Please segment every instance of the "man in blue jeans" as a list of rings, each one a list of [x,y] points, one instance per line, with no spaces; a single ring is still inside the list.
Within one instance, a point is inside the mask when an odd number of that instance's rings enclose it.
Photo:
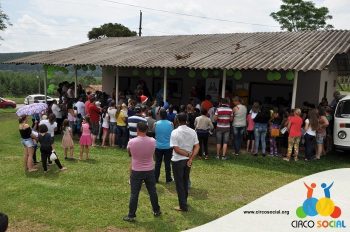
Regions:
[[[156,140],[155,161],[156,161],[155,168],[155,176],[157,184],[159,181],[160,171],[163,158],[164,160],[166,179],[166,183],[169,183],[173,181],[172,177],[171,176],[171,167],[172,149],[170,146],[170,140],[171,132],[172,132],[174,128],[173,123],[168,120],[167,119],[167,113],[165,109],[161,109],[159,113],[160,119],[160,120],[155,123],[155,136]]]
[[[154,170],[153,156],[155,149],[155,142],[154,138],[149,137],[146,135],[148,128],[147,124],[144,122],[138,122],[137,125],[137,137],[130,140],[127,147],[129,154],[132,159],[132,169],[130,178],[131,194],[129,204],[129,211],[128,215],[123,218],[124,221],[133,222],[135,221],[138,202],[139,193],[141,189],[142,183],[144,182],[148,191],[153,210],[153,214],[157,217],[161,215],[160,207],[158,203],[158,198],[156,188],[156,183],[155,179]]]
[[[234,137],[234,151],[236,156],[238,156],[240,152],[243,135],[246,129],[246,124],[247,110],[246,106],[245,106],[241,104],[241,100],[237,95],[233,100],[234,105],[233,111],[234,117],[233,121]]]

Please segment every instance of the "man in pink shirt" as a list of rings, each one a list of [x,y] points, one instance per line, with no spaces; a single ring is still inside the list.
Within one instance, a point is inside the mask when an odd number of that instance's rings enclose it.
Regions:
[[[123,218],[124,221],[133,222],[135,221],[137,208],[138,200],[139,193],[143,182],[145,182],[150,198],[153,210],[153,214],[157,217],[161,215],[160,207],[158,203],[158,198],[156,190],[156,182],[154,170],[154,165],[153,156],[155,151],[156,143],[155,139],[147,136],[148,127],[145,122],[138,122],[137,125],[137,137],[130,140],[127,147],[128,152],[132,159],[131,166],[131,177],[130,175],[131,194],[129,204],[129,214]]]

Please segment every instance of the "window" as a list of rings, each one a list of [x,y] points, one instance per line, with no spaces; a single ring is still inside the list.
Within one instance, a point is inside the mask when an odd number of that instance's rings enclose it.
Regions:
[[[45,97],[43,96],[37,96],[36,98],[35,96],[35,101],[45,100]]]
[[[350,118],[350,100],[347,100],[339,102],[336,113],[336,117],[346,118]]]

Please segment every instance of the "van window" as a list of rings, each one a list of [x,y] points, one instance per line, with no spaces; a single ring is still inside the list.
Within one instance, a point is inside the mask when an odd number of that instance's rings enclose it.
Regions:
[[[350,118],[350,100],[346,100],[344,101],[340,101],[338,105],[336,113],[336,117],[345,118]]]

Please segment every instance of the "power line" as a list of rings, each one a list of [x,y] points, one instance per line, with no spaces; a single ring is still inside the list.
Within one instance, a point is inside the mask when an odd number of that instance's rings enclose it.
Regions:
[[[256,26],[273,27],[278,27],[279,29],[279,26],[270,25],[255,23],[251,23],[240,21],[230,20],[226,19],[216,18],[205,16],[188,14],[188,13],[177,12],[161,9],[159,9],[148,7],[132,4],[119,2],[118,1],[110,0],[100,0],[102,1],[111,3],[116,4],[127,6],[131,7],[144,9],[147,10],[159,12],[166,13],[183,16],[197,18],[208,20],[211,20],[225,22],[241,24],[252,25]]]
[[[176,15],[189,17],[215,21],[225,22],[232,23],[249,25],[266,27],[281,28],[279,27],[280,26],[255,23],[251,23],[242,21],[232,20],[212,17],[200,15],[196,15],[180,12],[173,11],[155,8],[148,7],[139,5],[121,2],[113,0],[99,0],[106,2],[119,5],[142,9],[151,11],[164,13]],[[66,3],[82,4],[77,2],[64,0],[57,0],[55,1],[68,2]],[[87,3],[83,3],[83,4],[91,6],[93,4]],[[99,6],[101,5],[96,4]]]

